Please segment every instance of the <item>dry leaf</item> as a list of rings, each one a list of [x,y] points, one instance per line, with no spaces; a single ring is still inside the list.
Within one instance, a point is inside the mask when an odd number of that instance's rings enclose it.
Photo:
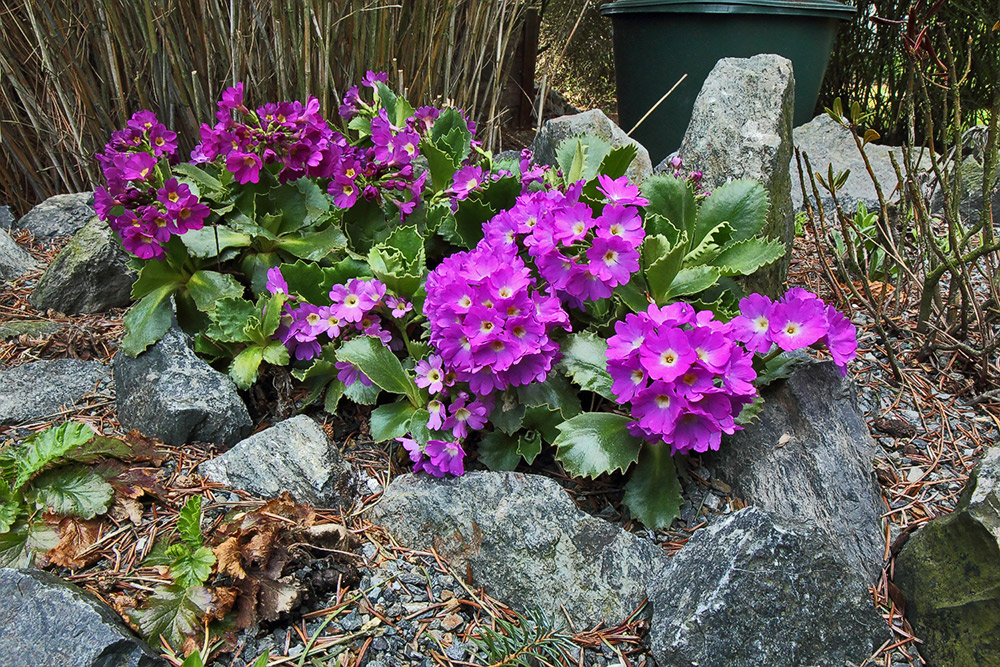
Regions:
[[[60,542],[46,554],[47,559],[53,564],[75,570],[81,569],[99,560],[102,555],[96,550],[84,556],[80,555],[96,542],[100,533],[101,522],[98,520],[84,521],[76,518],[68,517],[59,522]]]
[[[217,560],[217,565],[219,573],[224,573],[236,579],[242,579],[248,575],[241,564],[241,551],[238,538],[234,537],[230,537],[218,545],[213,550]]]
[[[791,434],[785,432],[779,439],[777,443],[776,448],[780,448],[785,446],[791,439]]]

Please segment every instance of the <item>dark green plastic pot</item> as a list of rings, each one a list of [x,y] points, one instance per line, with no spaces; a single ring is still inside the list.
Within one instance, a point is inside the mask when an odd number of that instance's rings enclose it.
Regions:
[[[720,58],[747,57],[764,53],[775,53],[792,60],[796,86],[794,122],[796,126],[811,119],[840,21],[851,19],[856,9],[833,0],[620,0],[601,7],[602,14],[612,17],[619,117],[619,125],[628,132],[684,73],[689,75],[666,100],[632,133],[632,137],[648,148],[654,164],[679,147],[689,122],[695,99],[709,73]]]

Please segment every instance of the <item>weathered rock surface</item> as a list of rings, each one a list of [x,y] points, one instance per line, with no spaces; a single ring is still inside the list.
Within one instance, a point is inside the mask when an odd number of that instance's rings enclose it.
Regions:
[[[51,309],[67,314],[91,313],[102,312],[111,308],[128,306],[131,301],[130,291],[137,275],[126,266],[127,255],[109,227],[97,217],[93,218],[77,233],[57,256],[42,276],[29,299],[32,306],[39,310]]]
[[[595,109],[586,112],[558,117],[546,122],[533,140],[530,148],[534,154],[534,161],[539,164],[557,165],[556,151],[560,143],[567,138],[583,134],[596,136],[607,141],[614,147],[631,144],[637,147],[637,156],[629,167],[626,173],[632,183],[639,183],[652,173],[652,164],[647,149],[631,138],[599,109]]]
[[[401,544],[418,549],[433,548],[460,572],[470,571],[477,586],[481,585],[491,594],[521,609],[536,606],[554,617],[562,617],[562,605],[576,624],[587,625],[602,621],[609,624],[621,623],[640,603],[666,557],[660,549],[611,524],[579,511],[563,489],[552,479],[519,473],[471,472],[457,478],[437,479],[424,475],[405,475],[394,479],[370,514],[371,520],[385,527]]]
[[[197,441],[231,445],[247,435],[252,425],[247,409],[237,393],[235,385],[229,377],[217,371],[195,355],[185,333],[172,326],[161,340],[134,359],[119,351],[113,362],[119,421],[125,429],[136,429],[145,435],[155,437],[170,445],[180,445],[189,441]]]
[[[0,281],[13,279],[29,271],[36,269],[37,265],[30,255],[17,244],[6,231],[0,229]]]
[[[763,390],[764,404],[759,420],[727,438],[718,452],[708,459],[707,465],[732,486],[737,496],[771,513],[816,525],[829,532],[847,560],[872,583],[882,568],[884,544],[878,486],[873,474],[873,462],[876,446],[856,405],[855,393],[849,382],[843,380],[833,362],[801,364],[787,380],[776,382]]]
[[[932,666],[969,667],[1000,664],[1000,448],[994,447],[987,451],[971,477],[955,512],[927,523],[909,538],[896,558],[894,582],[906,598],[906,615],[924,643],[920,648],[921,654]]]
[[[8,206],[4,205],[0,207],[0,229],[7,231],[10,230],[14,223],[14,219],[13,214]]]
[[[702,170],[704,187],[710,191],[731,180],[749,178],[762,182],[769,193],[770,207],[764,233],[770,238],[782,240],[790,253],[794,233],[794,222],[790,193],[792,186],[788,168],[792,150],[792,120],[794,108],[794,80],[791,61],[772,53],[748,58],[727,58],[719,60],[706,79],[693,107],[692,116],[679,152],[686,170]],[[763,269],[746,281],[748,290],[777,295],[787,276],[790,257],[787,253],[785,258]]]
[[[28,230],[38,239],[73,235],[86,225],[95,215],[93,191],[52,196],[34,207],[18,221],[14,223],[15,227]]]
[[[963,221],[970,226],[978,223],[982,214],[984,168],[982,162],[973,155],[969,155],[963,160],[961,169],[958,211]],[[995,223],[1000,217],[1000,171],[993,182],[989,192]],[[945,203],[942,189],[939,185],[933,191],[930,203],[931,214],[941,215],[944,209]]]
[[[1,568],[0,574],[0,663],[6,667],[167,667],[165,663],[121,623],[114,611],[91,594],[49,573],[37,570]]]
[[[795,147],[808,156],[813,172],[825,179],[831,163],[835,172],[850,170],[850,174],[841,190],[836,194],[845,213],[852,214],[860,201],[870,211],[877,211],[879,207],[877,193],[864,161],[849,130],[840,125],[826,114],[822,114],[811,121],[794,129],[793,134]],[[898,201],[897,178],[889,156],[894,153],[901,168],[904,163],[901,150],[897,147],[887,147],[874,142],[864,148],[887,202]],[[789,166],[792,177],[792,201],[795,212],[805,210],[797,163],[793,155]],[[816,184],[828,218],[833,207],[833,201],[828,192]],[[806,189],[809,199],[813,200],[813,191],[803,162],[803,173],[806,177]]]
[[[26,335],[32,338],[46,338],[59,331],[65,328],[66,325],[61,323],[42,320],[13,320],[0,325],[0,339],[9,339],[18,337],[22,335]]]
[[[824,666],[860,665],[890,636],[888,627],[872,604],[865,585],[836,549],[829,546],[825,531],[794,521],[776,518],[757,508],[750,506],[697,531],[654,581],[649,593],[652,616],[649,638],[654,656],[660,665],[750,667],[763,665]]]
[[[64,406],[71,406],[79,401],[86,394],[104,389],[111,378],[110,368],[100,362],[75,359],[33,361],[8,370],[0,371],[0,425],[15,424],[37,420],[54,415]]]
[[[275,497],[287,490],[297,501],[323,507],[345,508],[350,506],[356,482],[353,471],[319,425],[309,417],[301,415],[281,422],[243,440],[222,455],[199,466],[199,472],[212,480],[230,487],[242,489],[265,498]]]

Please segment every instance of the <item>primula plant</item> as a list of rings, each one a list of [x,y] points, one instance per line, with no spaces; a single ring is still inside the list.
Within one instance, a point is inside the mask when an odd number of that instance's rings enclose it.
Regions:
[[[678,159],[669,172],[634,185],[624,176],[636,149],[612,146],[594,137],[573,137],[557,147],[558,167],[536,166],[527,150],[512,160],[497,160],[480,146],[462,110],[413,106],[387,88],[385,74],[371,74],[347,93],[335,123],[321,117],[317,100],[248,106],[242,84],[223,92],[214,124],[202,126],[200,141],[187,163],[177,157],[177,137],[146,111],[137,113],[99,156],[108,182],[97,194],[99,214],[117,231],[141,271],[132,293],[138,301],[126,318],[125,352],[137,355],[162,336],[173,320],[193,336],[196,350],[247,390],[265,365],[286,366],[332,414],[344,399],[372,407],[369,427],[374,441],[402,444],[416,471],[440,477],[462,474],[473,459],[496,471],[531,463],[546,448],[574,476],[627,473],[625,500],[634,515],[651,527],[668,527],[681,504],[672,455],[713,450],[760,409],[759,386],[787,371],[788,351],[825,345],[842,370],[855,352],[854,329],[848,320],[811,294],[795,289],[776,301],[743,292],[739,279],[783,257],[785,246],[761,236],[769,202],[763,187],[752,181],[734,181],[710,193],[700,190],[700,173],[685,174]]]

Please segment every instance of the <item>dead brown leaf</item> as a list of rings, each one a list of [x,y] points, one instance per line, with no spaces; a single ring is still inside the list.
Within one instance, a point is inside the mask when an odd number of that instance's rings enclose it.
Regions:
[[[86,521],[72,517],[68,517],[59,522],[60,541],[56,546],[47,552],[46,557],[53,564],[73,570],[77,570],[92,564],[100,559],[101,555],[97,550],[83,556],[80,555],[96,542],[100,533],[101,522],[97,520]]]
[[[244,579],[247,575],[241,563],[241,551],[238,537],[229,537],[213,549],[217,562],[218,571],[228,575],[236,579]]]

